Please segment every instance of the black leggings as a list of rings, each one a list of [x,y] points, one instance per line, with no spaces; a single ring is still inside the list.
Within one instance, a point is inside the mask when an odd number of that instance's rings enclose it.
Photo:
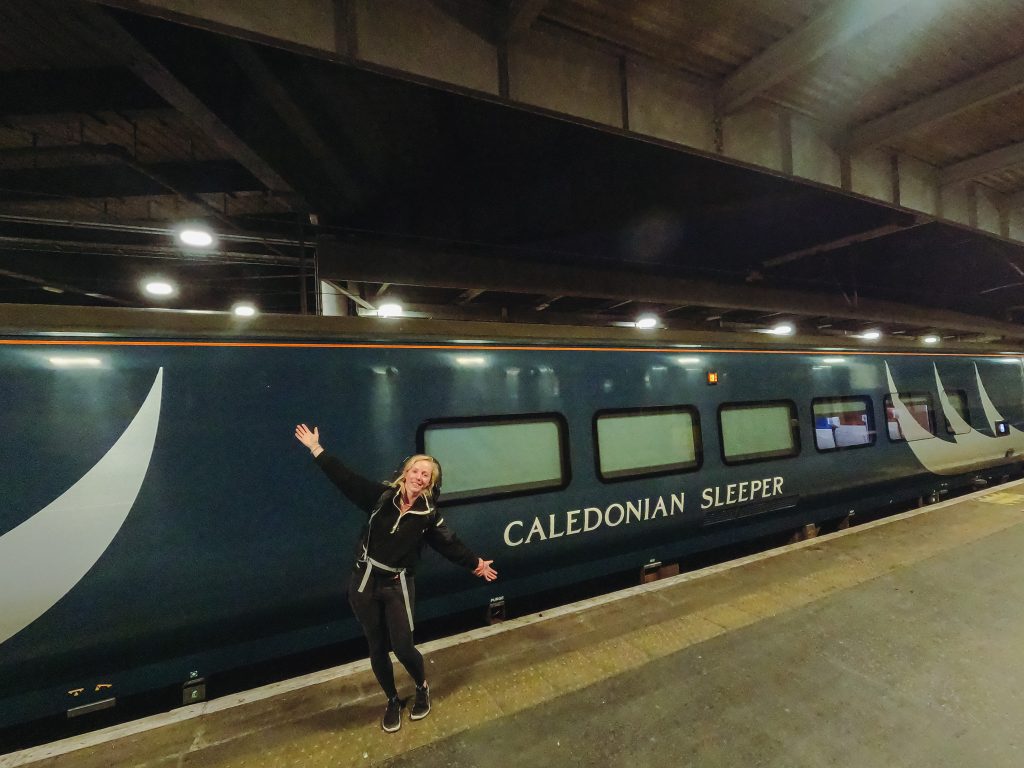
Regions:
[[[422,656],[414,645],[400,580],[391,574],[372,573],[362,593],[358,592],[361,573],[353,573],[348,596],[355,615],[362,627],[368,642],[371,665],[377,680],[386,695],[390,698],[397,696],[392,665],[388,651],[393,649],[397,657],[418,687],[425,683],[424,663]],[[414,606],[415,596],[414,578],[406,577],[410,606]]]

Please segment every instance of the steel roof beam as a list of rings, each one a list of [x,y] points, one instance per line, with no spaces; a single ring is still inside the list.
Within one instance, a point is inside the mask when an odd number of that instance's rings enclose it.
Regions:
[[[55,281],[4,269],[0,269],[0,276],[36,285],[43,290],[51,290],[61,293],[71,293],[108,302],[127,307],[137,306],[137,303],[129,302],[109,295],[88,290],[71,284]]]
[[[465,305],[470,303],[480,296],[482,294],[486,292],[481,289],[471,289],[463,292],[456,301],[456,304],[461,305]]]
[[[118,52],[124,59],[128,68],[162,98],[193,122],[218,146],[241,164],[270,191],[291,192],[292,187],[283,177],[239,137],[132,35],[100,8],[87,4],[72,6],[82,25],[91,30],[107,49]]]
[[[321,274],[321,281],[331,288],[351,300],[364,309],[371,311],[376,311],[376,307],[372,304],[360,296],[354,291],[350,290],[342,285],[342,281],[326,278]]]
[[[169,246],[66,240],[0,235],[0,253],[15,253],[34,252],[56,254],[73,254],[85,256],[102,255],[117,256],[134,259],[157,259],[178,261],[189,264],[257,264],[269,266],[298,266],[303,262],[299,256],[269,255],[220,249],[204,252],[198,259],[194,252],[185,250],[179,246]]]
[[[716,98],[720,108],[725,113],[734,112],[777,84],[804,70],[813,62],[871,28],[901,9],[910,0],[838,0],[788,35],[739,68],[722,83]]]
[[[0,215],[10,215],[78,217],[101,217],[109,221],[167,221],[178,222],[183,218],[209,215],[207,207],[190,204],[184,206],[176,195],[124,195],[115,197],[31,200],[0,200]],[[208,205],[216,207],[225,215],[239,217],[292,211],[291,198],[260,191],[233,191],[229,193],[197,193]]]
[[[885,143],[889,140],[1015,92],[1024,88],[1024,56],[1020,56],[962,82],[958,83],[861,125],[851,130],[843,145],[854,152]]]
[[[762,267],[769,268],[776,267],[799,260],[803,258],[829,252],[855,244],[869,241],[914,228],[930,221],[923,218],[908,225],[896,224],[889,224],[803,249],[767,259],[761,262]]]
[[[674,305],[682,303],[699,306],[785,313],[801,316],[822,316],[883,323],[927,325],[972,332],[991,333],[1024,340],[1024,326],[947,310],[913,307],[893,302],[860,299],[855,306],[832,294],[791,291],[745,285],[727,285],[596,265],[578,267],[478,254],[433,252],[395,246],[354,244],[322,239],[318,243],[319,274],[322,278],[429,287],[475,289],[519,293],[636,301]]]
[[[288,127],[299,142],[324,170],[340,194],[349,201],[359,197],[359,187],[347,169],[343,160],[323,138],[300,106],[291,96],[288,89],[267,65],[253,46],[245,42],[237,40],[228,40],[227,44],[234,59],[262,97]]]

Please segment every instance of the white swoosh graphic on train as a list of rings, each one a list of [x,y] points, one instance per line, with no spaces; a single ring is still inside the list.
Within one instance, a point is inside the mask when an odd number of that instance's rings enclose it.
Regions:
[[[1011,426],[1009,435],[996,437],[983,434],[974,429],[964,420],[950,403],[936,366],[933,364],[936,386],[942,411],[955,433],[951,436],[952,442],[935,436],[920,425],[900,399],[887,361],[885,367],[889,391],[900,428],[916,458],[926,469],[937,474],[953,474],[974,468],[993,465],[1005,461],[1008,451],[1018,454],[1024,452],[1024,433]],[[975,373],[982,406],[989,427],[995,434],[995,422],[1004,420],[988,396],[975,364]]]
[[[74,587],[99,559],[120,529],[137,497],[148,469],[155,441],[160,413],[163,369],[161,367],[142,406],[123,434],[100,461],[69,489],[35,515],[0,537],[0,584],[6,585],[0,593],[0,644],[19,632],[46,612]]]

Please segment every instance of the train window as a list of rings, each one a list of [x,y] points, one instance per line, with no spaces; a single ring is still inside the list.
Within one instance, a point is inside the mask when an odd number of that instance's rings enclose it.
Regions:
[[[601,480],[615,480],[680,472],[699,468],[701,461],[701,445],[698,413],[692,407],[667,407],[598,412],[595,417],[594,425],[598,473]]]
[[[427,422],[419,430],[419,444],[424,451],[438,459],[443,469],[443,499],[448,502],[536,492],[564,487],[568,483],[569,469],[565,437],[566,433],[564,419],[557,413],[519,417],[446,420]]]
[[[796,456],[800,449],[797,415],[795,405],[790,401],[722,404],[719,409],[719,421],[722,440],[723,461],[727,464],[736,464]]]
[[[948,434],[965,434],[970,431],[970,420],[966,392],[962,390],[945,389],[945,393],[949,403],[953,409],[963,422],[963,425],[955,425],[950,422],[948,418],[944,419],[945,423],[945,427]]]
[[[934,412],[930,393],[921,392],[915,393],[898,393],[898,398],[906,408],[913,420],[910,424],[901,424],[898,414],[894,405],[892,395],[885,395],[884,402],[888,436],[891,441],[910,441],[931,438],[935,435],[934,418]]]
[[[816,399],[812,401],[812,410],[814,419],[816,448],[823,452],[874,445],[876,436],[873,415],[873,410],[870,397],[840,397]]]

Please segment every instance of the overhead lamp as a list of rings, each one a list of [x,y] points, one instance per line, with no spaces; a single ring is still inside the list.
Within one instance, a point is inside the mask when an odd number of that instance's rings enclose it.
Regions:
[[[876,330],[870,330],[859,334],[859,338],[867,340],[875,340],[879,339],[882,335],[880,331]]]
[[[940,340],[940,336],[932,334],[922,337],[921,341],[926,344],[937,344]]]
[[[177,290],[174,284],[165,280],[155,279],[151,279],[143,282],[143,289],[145,293],[151,296],[161,298],[170,297],[176,294]]]
[[[401,317],[403,314],[403,308],[401,304],[395,303],[386,303],[378,306],[376,313],[378,317],[382,318]]]
[[[233,306],[232,311],[235,316],[242,317],[251,317],[257,314],[256,307],[250,302],[239,302]]]
[[[768,330],[768,332],[774,335],[791,335],[794,333],[795,329],[793,325],[789,323],[781,323]]]
[[[213,235],[209,230],[203,227],[189,225],[178,230],[177,235],[179,242],[190,247],[207,248],[213,245],[214,240]]]
[[[658,318],[653,315],[643,315],[636,320],[635,327],[639,329],[654,329],[658,324]]]

